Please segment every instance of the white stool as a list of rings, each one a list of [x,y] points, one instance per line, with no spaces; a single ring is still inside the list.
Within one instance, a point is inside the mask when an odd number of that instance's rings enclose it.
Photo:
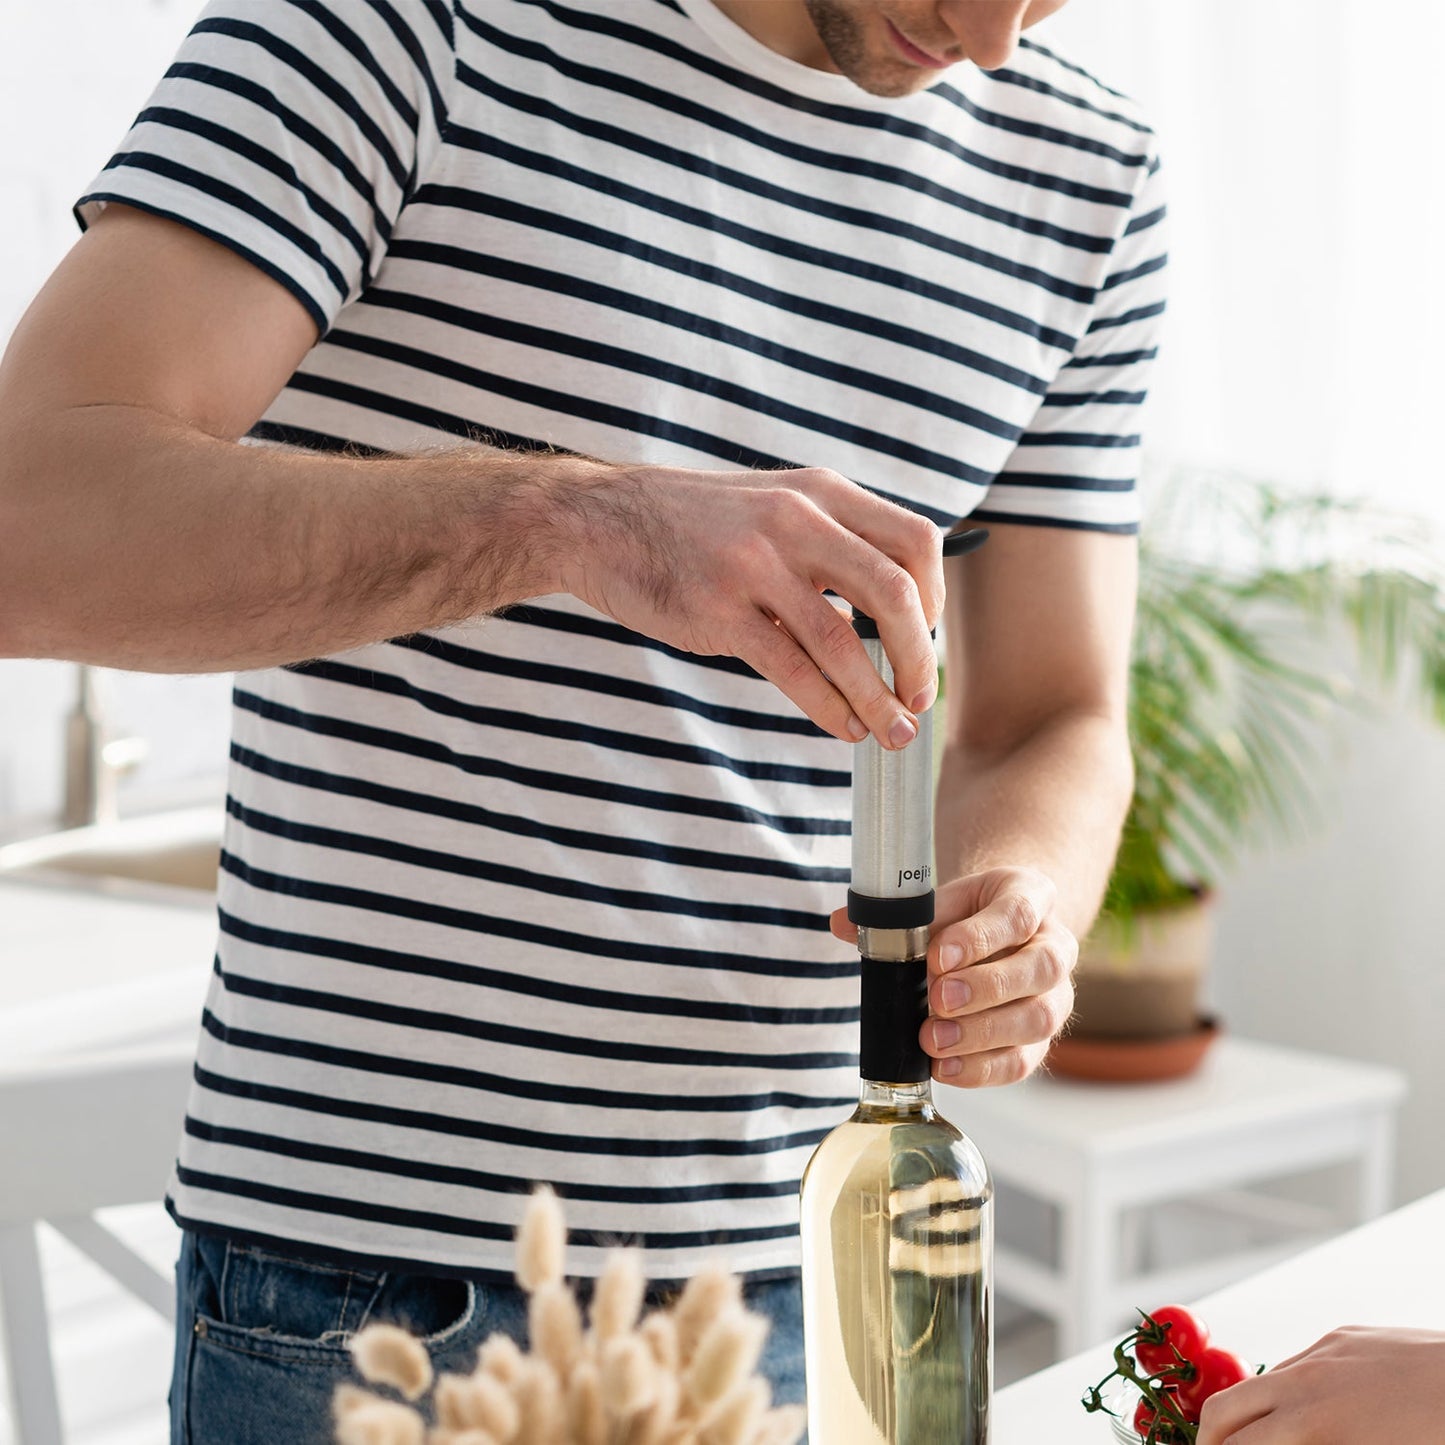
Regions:
[[[1059,1218],[1058,1265],[1052,1268],[1015,1248],[1000,1244],[995,1252],[998,1291],[1051,1317],[1058,1326],[1058,1352],[1067,1356],[1123,1330],[1136,1310],[1205,1294],[1337,1231],[1380,1215],[1390,1204],[1395,1112],[1406,1091],[1405,1078],[1392,1069],[1227,1037],[1218,1041],[1196,1075],[1169,1083],[1116,1085],[1083,1083],[1039,1075],[1013,1087],[969,1091],[935,1085],[938,1108],[979,1146],[1004,1197],[1013,1186],[1056,1207]],[[1196,1263],[1124,1277],[1125,1211],[1249,1185],[1340,1162],[1352,1165],[1350,1186],[1322,1227],[1284,1243],[1215,1255]]]

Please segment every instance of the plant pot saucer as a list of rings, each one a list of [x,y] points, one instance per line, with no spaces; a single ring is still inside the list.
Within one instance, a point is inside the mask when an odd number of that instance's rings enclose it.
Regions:
[[[1192,1031],[1159,1038],[1143,1038],[1072,1035],[1056,1040],[1048,1055],[1047,1067],[1054,1075],[1097,1082],[1154,1082],[1182,1077],[1196,1070],[1222,1029],[1217,1018],[1201,1015]]]

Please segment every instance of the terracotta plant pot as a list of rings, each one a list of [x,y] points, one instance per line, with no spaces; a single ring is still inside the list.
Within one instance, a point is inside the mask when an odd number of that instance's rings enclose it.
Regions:
[[[1095,1037],[1071,1034],[1056,1040],[1048,1056],[1048,1069],[1055,1075],[1102,1083],[1158,1082],[1182,1077],[1196,1070],[1221,1031],[1215,1018],[1201,1018],[1190,1031],[1161,1038]]]
[[[1215,927],[1213,895],[1205,893],[1196,901],[1139,914],[1125,924],[1105,916],[1082,943],[1075,980],[1076,1002],[1071,1035],[1095,1038],[1159,1039],[1189,1034],[1197,1028],[1200,1015],[1200,987],[1213,946]]]

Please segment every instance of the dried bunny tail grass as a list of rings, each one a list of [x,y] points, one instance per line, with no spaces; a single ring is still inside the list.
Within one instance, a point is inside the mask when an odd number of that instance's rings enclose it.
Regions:
[[[656,1391],[654,1400],[646,1409],[633,1416],[624,1429],[620,1445],[663,1445],[676,1423],[681,1400],[681,1387],[676,1375],[659,1370],[656,1375]]]
[[[595,1363],[584,1359],[577,1364],[570,1378],[567,1401],[568,1424],[573,1445],[609,1445],[609,1431],[602,1395],[600,1373]]]
[[[603,1343],[632,1331],[636,1325],[642,1308],[646,1287],[639,1250],[618,1248],[610,1253],[595,1289],[590,1312],[590,1323],[597,1341]]]
[[[805,1432],[807,1421],[806,1408],[800,1405],[790,1405],[775,1409],[765,1416],[748,1445],[796,1445]]]
[[[485,1432],[500,1445],[508,1445],[516,1436],[519,1426],[519,1411],[507,1385],[491,1374],[479,1373],[471,1376],[445,1375],[440,1377],[434,1395],[434,1402],[439,1423],[448,1430],[466,1432],[479,1430]]]
[[[335,1438],[337,1445],[424,1445],[426,1430],[421,1414],[400,1402],[374,1397],[369,1402],[355,1403],[336,1419]]]
[[[699,1419],[712,1415],[715,1406],[729,1395],[751,1375],[760,1355],[770,1322],[761,1315],[730,1309],[708,1328],[686,1373],[684,1387],[686,1397],[695,1405]]]
[[[410,1400],[417,1400],[433,1383],[432,1365],[423,1345],[405,1330],[391,1324],[372,1324],[355,1334],[349,1343],[349,1349],[362,1376],[370,1383],[392,1386]]]
[[[562,1205],[550,1186],[540,1185],[531,1194],[516,1236],[516,1280],[529,1294],[547,1283],[560,1283],[564,1275],[566,1229]]]
[[[665,1373],[677,1375],[681,1360],[677,1322],[671,1314],[656,1310],[647,1316],[640,1325],[639,1332],[647,1343],[658,1365]]]
[[[731,1309],[741,1308],[741,1285],[738,1279],[720,1266],[708,1266],[687,1281],[673,1310],[676,1323],[681,1364],[686,1367],[690,1363],[705,1333],[720,1316]]]
[[[543,1361],[528,1356],[524,1358],[521,1370],[513,1386],[514,1397],[519,1409],[519,1427],[516,1437],[517,1445],[564,1445],[565,1409],[561,1385],[555,1372]]]
[[[470,1381],[465,1377],[445,1373],[438,1379],[433,1396],[433,1404],[440,1429],[450,1432],[466,1428],[472,1422],[467,1387]],[[431,1445],[437,1445],[434,1439]]]
[[[802,1408],[769,1409],[770,1389],[764,1380],[751,1378],[767,1336],[768,1320],[743,1309],[741,1282],[721,1267],[709,1266],[685,1285],[673,1308],[655,1311],[639,1322],[647,1288],[639,1250],[613,1250],[595,1286],[587,1332],[574,1292],[563,1282],[566,1229],[561,1204],[551,1189],[542,1186],[530,1198],[517,1237],[517,1281],[530,1296],[528,1318],[533,1354],[525,1354],[509,1336],[496,1332],[481,1345],[472,1375],[440,1377],[433,1397],[439,1425],[431,1433],[429,1445],[795,1445],[806,1426]],[[416,1410],[353,1385],[341,1385],[333,1397],[337,1445],[428,1445],[425,1421]],[[391,1386],[415,1401],[434,1383],[431,1363],[422,1344],[394,1326],[376,1325],[359,1332],[349,1345],[361,1373],[369,1382]]]
[[[567,1387],[567,1414],[571,1445],[609,1445],[611,1434],[602,1393],[601,1372],[595,1360],[585,1358],[576,1365]]]
[[[658,1367],[646,1343],[637,1334],[626,1334],[607,1340],[603,1346],[600,1362],[602,1397],[609,1419],[621,1422],[629,1419],[652,1404],[657,1396]]]
[[[335,1388],[332,1397],[332,1413],[334,1418],[338,1419],[354,1410],[384,1398],[351,1383],[342,1383]]]
[[[766,1379],[752,1378],[729,1394],[721,1403],[716,1413],[700,1432],[700,1445],[750,1445],[771,1403],[771,1389]]]
[[[544,1357],[563,1380],[567,1379],[583,1351],[583,1335],[581,1313],[574,1294],[565,1284],[554,1282],[540,1286],[533,1294],[529,1303],[529,1330],[532,1350]]]
[[[524,1357],[519,1347],[511,1337],[501,1333],[494,1333],[479,1347],[476,1374],[487,1374],[508,1385],[513,1384],[520,1375]]]
[[[470,1404],[474,1413],[476,1425],[493,1434],[501,1445],[510,1445],[520,1430],[520,1411],[516,1401],[507,1386],[493,1377],[483,1374],[470,1380],[471,1394]]]

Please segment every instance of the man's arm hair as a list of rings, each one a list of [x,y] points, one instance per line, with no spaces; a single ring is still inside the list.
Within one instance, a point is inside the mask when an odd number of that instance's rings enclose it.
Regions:
[[[558,587],[560,493],[592,474],[599,464],[547,454],[507,454],[472,446],[414,458],[319,454],[240,443],[317,339],[315,323],[291,292],[243,258],[183,225],[112,205],[80,241],[26,313],[0,366],[0,654],[59,657],[159,672],[247,668],[308,658],[485,612]]]

